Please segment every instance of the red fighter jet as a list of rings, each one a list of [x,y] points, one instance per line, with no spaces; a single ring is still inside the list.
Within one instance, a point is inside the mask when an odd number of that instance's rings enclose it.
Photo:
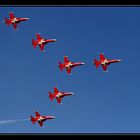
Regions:
[[[57,101],[60,105],[61,101],[61,100],[63,97],[72,95],[75,93],[69,92],[63,92],[59,91],[55,86],[54,89],[54,94],[50,92],[48,94],[51,101],[53,101],[53,100],[55,97]]]
[[[120,62],[122,61],[117,59],[113,60],[112,60],[105,58],[103,54],[100,54],[100,60],[99,61],[95,59],[94,60],[93,62],[95,65],[97,69],[99,65],[102,65],[103,70],[106,71],[107,71],[107,66],[111,64],[112,63]]]
[[[44,46],[48,43],[52,42],[56,42],[56,39],[45,39],[40,36],[40,34],[36,34],[37,40],[32,39],[32,44],[34,48],[38,47],[36,46],[39,45],[41,51],[44,51]]]
[[[44,116],[40,115],[37,111],[35,111],[36,117],[30,116],[31,118],[32,123],[35,124],[35,122],[38,122],[41,127],[43,126],[43,122],[50,119],[54,119],[56,117],[52,116]]]
[[[64,68],[66,68],[67,73],[70,74],[71,72],[71,68],[82,65],[86,64],[82,62],[73,62],[69,61],[68,57],[66,56],[64,56],[64,63],[63,64],[60,62],[58,62],[58,66],[59,66],[61,72],[63,69]]]
[[[4,18],[5,20],[6,25],[8,26],[12,24],[15,30],[16,28],[17,30],[17,24],[21,22],[22,21],[26,21],[30,18],[18,18],[14,16],[13,12],[9,12],[10,19],[5,18],[7,17]]]

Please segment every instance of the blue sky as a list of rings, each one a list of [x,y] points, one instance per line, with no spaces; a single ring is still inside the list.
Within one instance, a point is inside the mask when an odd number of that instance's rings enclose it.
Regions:
[[[3,124],[0,125],[0,133],[140,133],[140,101],[140,87],[139,89],[140,78],[139,74],[140,68],[139,62],[140,58],[139,51],[140,53],[140,8],[138,7],[0,7],[1,14],[0,21],[3,21],[4,17],[9,17],[8,12],[13,11],[16,17],[28,17],[29,21],[23,22],[18,25],[19,30],[15,31],[12,26],[7,27],[4,23],[0,24],[1,41],[0,58],[0,63],[1,67],[0,72],[0,107],[1,113],[0,118],[0,122],[4,120],[16,120],[29,119],[30,115],[36,115],[33,113],[37,110],[43,115],[53,115],[57,118],[45,122],[42,129],[38,124],[34,125],[28,120],[24,120],[19,122]],[[104,72],[100,66],[97,70],[93,64],[93,58],[99,59],[99,53],[103,53],[107,58],[116,59],[121,59],[122,63],[111,64],[108,68],[108,73]],[[63,62],[63,56],[65,55],[69,56],[69,60],[76,62],[81,61],[86,64],[72,69],[72,75],[68,75],[65,70],[62,73],[57,66],[58,61]],[[41,53],[37,47],[35,50],[31,44],[31,39],[36,38],[34,33],[41,33],[41,36],[49,39],[56,38],[58,42],[50,43],[45,46],[45,52]],[[47,96],[49,91],[53,92],[53,86],[57,86],[60,91],[68,91],[76,93],[72,96],[66,97],[62,100],[63,104],[59,105],[55,99],[52,103]]]

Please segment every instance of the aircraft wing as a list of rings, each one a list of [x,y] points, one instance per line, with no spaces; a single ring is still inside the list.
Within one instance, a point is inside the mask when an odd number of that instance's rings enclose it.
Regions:
[[[100,60],[105,60],[105,58],[103,54],[100,54]]]
[[[40,117],[41,116],[36,110],[35,115],[36,113],[36,117]]]
[[[10,19],[11,19],[15,18],[14,14],[11,12],[9,13]]]
[[[71,72],[71,68],[66,68],[67,73],[70,74]]]
[[[36,34],[37,40],[41,40],[43,38],[39,35],[41,34]]]
[[[38,45],[40,46],[40,50],[43,51],[44,50],[44,46],[45,46],[43,43],[42,45]]]
[[[69,61],[67,56],[64,56],[64,63],[68,63]]]
[[[17,29],[17,24],[15,22],[13,25],[14,29]]]
[[[54,89],[54,93],[58,93],[59,91],[55,86]]]
[[[43,121],[40,121],[38,122],[41,127],[43,126]]]
[[[61,103],[61,98],[56,98],[58,103]]]
[[[107,69],[107,65],[102,65],[103,70],[106,71]]]

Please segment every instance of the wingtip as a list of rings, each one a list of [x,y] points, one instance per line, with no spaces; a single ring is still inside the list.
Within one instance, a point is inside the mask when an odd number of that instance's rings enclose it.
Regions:
[[[35,114],[37,112],[39,112],[39,110],[35,110]]]
[[[36,35],[39,34],[40,35],[42,33],[35,33]]]
[[[15,30],[19,30],[19,28],[15,28],[17,29],[13,29]]]
[[[46,52],[46,50],[40,50],[41,53]]]
[[[55,87],[58,88],[58,85],[54,85],[53,88]]]
[[[110,71],[107,70],[106,71],[102,71],[106,73]]]
[[[65,55],[65,56],[62,57],[69,57]]]
[[[9,11],[11,12],[7,12],[10,13],[15,13],[13,11]]]

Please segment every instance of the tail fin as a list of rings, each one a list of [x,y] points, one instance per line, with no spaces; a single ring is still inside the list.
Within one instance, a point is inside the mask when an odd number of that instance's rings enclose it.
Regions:
[[[32,44],[35,49],[37,45],[37,43],[33,38],[32,40]]]
[[[4,19],[7,26],[9,26],[11,24],[10,20],[9,20],[5,17]]]
[[[100,63],[101,62],[95,59],[94,60],[94,64],[96,67],[97,69],[99,67]]]
[[[52,102],[55,97],[53,93],[49,92],[48,95],[49,93],[49,97]]]
[[[60,71],[62,71],[64,67],[64,65],[60,62],[58,62],[58,64]]]
[[[36,121],[35,118],[34,119],[31,115],[30,117],[31,117],[30,121],[31,120],[34,125]]]

